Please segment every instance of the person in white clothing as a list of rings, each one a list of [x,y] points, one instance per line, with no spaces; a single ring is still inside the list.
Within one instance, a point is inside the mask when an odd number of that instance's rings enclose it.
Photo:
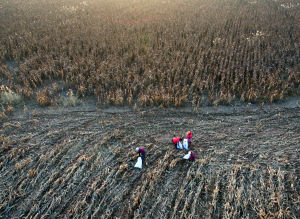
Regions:
[[[184,139],[183,142],[183,146],[185,150],[188,150],[188,139]]]

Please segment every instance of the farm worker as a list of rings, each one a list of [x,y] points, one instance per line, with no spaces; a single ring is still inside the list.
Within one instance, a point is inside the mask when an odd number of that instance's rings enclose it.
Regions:
[[[141,156],[142,161],[144,164],[144,158],[145,160],[146,153],[145,149],[137,147],[136,150],[139,154],[139,156]]]
[[[188,150],[188,139],[184,139],[183,142],[183,146],[185,150]]]
[[[196,157],[195,153],[192,151],[188,151],[190,152],[190,156],[189,160],[191,161],[195,161]]]
[[[188,130],[186,138],[188,139],[188,144],[191,145],[192,133],[193,132],[189,131]]]
[[[182,138],[178,137],[174,137],[172,140],[172,142],[173,142],[175,147],[179,149],[182,149],[182,145],[181,144]]]

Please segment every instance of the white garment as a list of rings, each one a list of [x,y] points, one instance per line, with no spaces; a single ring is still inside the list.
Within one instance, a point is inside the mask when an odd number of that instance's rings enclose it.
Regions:
[[[141,157],[138,157],[138,159],[134,167],[139,168],[141,169],[142,167],[142,161]]]
[[[189,153],[187,154],[182,158],[185,159],[189,159],[191,155],[191,152],[187,152]]]
[[[183,149],[181,142],[179,141],[177,144],[177,149],[181,149],[179,150]]]
[[[183,141],[183,146],[185,150],[188,150],[188,141],[189,140],[185,139]]]

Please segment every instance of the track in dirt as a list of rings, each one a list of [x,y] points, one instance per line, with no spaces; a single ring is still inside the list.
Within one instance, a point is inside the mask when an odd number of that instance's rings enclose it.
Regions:
[[[53,109],[36,111],[32,113],[20,113],[1,123],[0,184],[0,218],[58,217],[127,218],[248,218],[267,217],[284,218],[299,218],[299,199],[300,195],[299,172],[300,113],[299,108],[289,109],[279,108],[267,111],[260,110],[245,112],[218,113],[213,111],[205,113],[180,110],[165,110],[151,109],[140,112],[128,110],[114,110],[90,111],[74,108],[67,110]],[[188,130],[192,130],[194,134],[192,148],[197,154],[197,161],[192,163],[183,160],[184,151],[175,150],[169,140],[175,135],[182,135]],[[147,149],[146,166],[141,170],[133,168],[137,156],[134,150],[138,145]]]

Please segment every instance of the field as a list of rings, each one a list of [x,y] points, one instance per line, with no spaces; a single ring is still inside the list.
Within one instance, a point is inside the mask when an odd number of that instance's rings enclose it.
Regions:
[[[128,108],[99,108],[88,105],[65,109],[46,109],[41,108],[31,111],[17,113],[2,124],[0,131],[1,138],[0,165],[0,214],[1,218],[126,218],[299,218],[300,212],[299,155],[300,129],[299,125],[300,115],[299,108],[290,108],[266,106],[262,108],[256,106],[223,109],[208,107],[196,112],[189,108],[163,110],[153,109],[136,112]],[[173,135],[182,135],[188,130],[192,130],[194,135],[191,149],[197,154],[196,162],[191,162],[181,159],[186,152],[176,150],[170,142]],[[137,159],[135,149],[138,145],[147,149],[146,164],[141,171],[133,167]]]
[[[298,0],[73,0],[0,0],[0,219],[21,218],[271,218],[300,218],[300,135],[300,4]],[[195,163],[182,159],[186,152],[176,150],[170,142],[173,136],[183,136],[190,129],[194,135],[191,148],[197,155]],[[139,146],[147,150],[146,162],[142,170],[133,168],[138,156],[134,149]]]
[[[0,0],[0,83],[25,98],[33,99],[43,106],[58,104],[60,98],[70,89],[79,97],[94,95],[102,105],[173,106],[193,106],[231,104],[237,101],[255,102],[260,103],[281,101],[292,96],[299,95],[300,89],[300,23],[299,2],[295,0],[227,0],[223,1],[215,0],[152,0],[114,0],[110,1],[100,0],[67,0],[63,1],[31,0],[27,1],[13,0]]]

